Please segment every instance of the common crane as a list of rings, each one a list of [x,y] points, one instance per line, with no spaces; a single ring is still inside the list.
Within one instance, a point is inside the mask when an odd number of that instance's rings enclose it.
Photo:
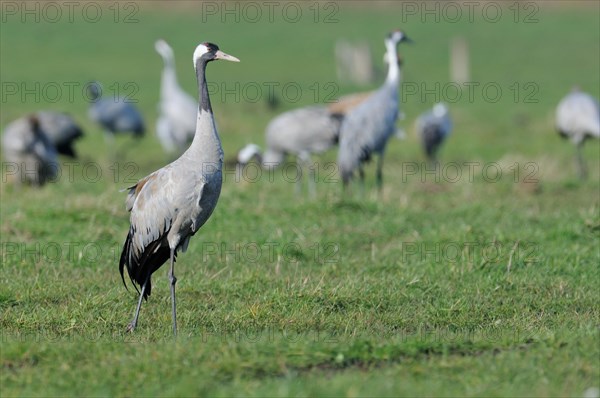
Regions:
[[[575,88],[572,92],[562,99],[558,105],[556,112],[556,128],[558,132],[562,137],[570,140],[576,147],[576,161],[579,177],[584,180],[587,176],[587,168],[582,153],[582,148],[585,141],[589,138],[600,138],[600,109],[598,101],[590,95]]]
[[[156,125],[157,135],[164,149],[168,154],[181,153],[187,148],[194,137],[196,126],[196,114],[197,102],[179,86],[176,75],[174,54],[172,48],[162,39],[155,42],[155,48],[164,61],[164,67],[161,78],[160,98],[159,109],[160,114]]]
[[[115,154],[114,145],[114,136],[118,133],[131,133],[138,138],[143,136],[145,131],[145,125],[141,114],[134,104],[123,97],[117,97],[103,96],[101,85],[97,82],[93,82],[88,85],[90,104],[88,111],[88,115],[91,120],[99,124],[104,129],[106,142],[111,148],[113,158]]]
[[[369,161],[373,153],[378,155],[376,176],[378,188],[382,190],[383,180],[382,170],[384,153],[387,142],[396,130],[396,122],[399,112],[398,86],[400,81],[400,68],[397,62],[388,62],[397,59],[397,45],[401,42],[411,41],[402,31],[397,30],[390,33],[384,40],[388,65],[388,72],[386,80],[382,87],[375,92],[362,103],[347,114],[342,123],[340,133],[340,148],[338,154],[338,165],[344,187],[348,185],[356,169],[358,169],[361,182],[364,182],[363,162]]]
[[[36,113],[42,130],[48,137],[55,147],[58,153],[69,157],[76,158],[77,156],[73,146],[75,141],[83,137],[83,131],[80,126],[76,123],[72,117],[65,113],[52,111],[40,111]]]
[[[423,146],[427,159],[431,163],[437,164],[437,153],[439,149],[452,130],[452,123],[447,106],[442,103],[436,103],[432,109],[422,114],[417,118],[416,125],[416,129]]]
[[[7,175],[10,170],[10,177],[16,179],[15,183],[30,183],[35,186],[41,186],[55,178],[58,170],[58,162],[56,150],[54,146],[41,128],[40,122],[37,116],[35,114],[17,119],[5,127],[2,137],[2,149],[6,165]]]
[[[239,61],[240,60],[221,51],[217,45],[206,42],[197,46],[192,57],[198,82],[199,98],[195,135],[190,147],[176,160],[139,181],[136,185],[130,187],[126,202],[126,209],[131,212],[130,227],[120,258],[119,267],[122,279],[125,285],[124,272],[125,268],[135,287],[142,286],[134,317],[128,327],[131,332],[135,329],[143,299],[151,294],[151,275],[170,259],[170,280],[172,309],[173,333],[177,335],[175,290],[176,278],[174,274],[174,264],[177,252],[186,250],[190,239],[210,217],[218,201],[222,183],[223,152],[219,135],[216,129],[204,71],[208,63],[215,60]]]

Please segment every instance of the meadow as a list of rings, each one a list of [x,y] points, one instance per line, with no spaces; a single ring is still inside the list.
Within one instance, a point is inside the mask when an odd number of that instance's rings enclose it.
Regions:
[[[599,309],[600,255],[600,143],[590,140],[583,151],[591,175],[585,182],[576,178],[573,147],[554,132],[554,110],[574,84],[598,98],[600,93],[600,5],[596,2],[480,2],[453,2],[455,9],[426,9],[418,2],[252,2],[261,14],[239,2],[169,2],[57,2],[47,8],[43,2],[3,2],[0,30],[1,127],[26,113],[42,109],[68,111],[84,128],[87,136],[76,144],[79,160],[61,159],[61,176],[41,189],[5,184],[8,171],[3,162],[0,209],[1,254],[0,277],[0,392],[2,396],[418,396],[598,396],[600,373]],[[172,339],[168,266],[154,273],[152,297],[144,304],[135,334],[125,332],[138,300],[134,288],[123,288],[117,262],[130,223],[122,190],[168,162],[154,133],[162,65],[153,42],[162,37],[174,47],[179,82],[191,95],[197,96],[191,57],[196,44],[210,40],[242,62],[209,64],[212,104],[227,159],[248,142],[264,145],[263,128],[280,112],[346,94],[374,89],[383,81],[383,36],[399,26],[416,42],[399,48],[403,58],[402,112],[406,139],[391,139],[386,156],[383,193],[376,194],[373,165],[368,166],[365,193],[343,194],[335,169],[336,150],[314,158],[318,181],[316,200],[296,191],[294,161],[270,175],[250,166],[241,177],[228,170],[216,212],[177,260],[179,337]],[[93,79],[103,83],[108,95],[128,95],[144,113],[148,129],[146,138],[117,137],[118,159],[110,159],[101,130],[88,119],[84,85]],[[428,172],[412,125],[417,115],[439,99],[448,102],[455,129],[440,154],[439,172]],[[368,41],[380,72],[374,84],[362,86],[337,81],[333,48],[338,38]],[[472,87],[460,86],[461,98],[450,97],[449,42],[458,35],[469,42]],[[273,87],[280,106],[271,110],[266,101],[267,87]]]

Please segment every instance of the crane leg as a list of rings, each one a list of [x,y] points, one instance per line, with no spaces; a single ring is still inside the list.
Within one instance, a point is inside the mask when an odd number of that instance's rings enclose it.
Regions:
[[[110,160],[112,162],[116,162],[117,160],[116,147],[115,138],[114,134],[106,130],[104,131],[105,143],[108,149]]]
[[[308,179],[307,183],[309,195],[310,198],[313,199],[316,197],[316,187],[315,174],[315,170],[311,162],[311,158],[309,154],[304,153],[300,155],[303,170],[305,168],[308,172]]]
[[[302,168],[302,162],[298,162],[296,163],[297,169],[297,174],[295,182],[295,192],[297,196],[301,194],[302,188],[302,180],[303,178],[302,173],[303,175]]]
[[[576,158],[578,173],[578,175],[581,180],[585,180],[587,177],[587,168],[585,162],[583,158],[582,149],[582,145],[581,143],[577,145],[576,152]]]
[[[170,261],[171,267],[169,276],[171,288],[172,310],[173,332],[175,337],[177,334],[176,311],[176,304],[175,287],[177,280],[174,274],[174,253],[175,249],[171,249],[170,254]]]
[[[133,332],[136,328],[140,311],[144,295],[148,281],[150,277],[151,276],[148,276],[142,287],[139,299],[134,317],[127,327],[127,331]]]
[[[381,154],[378,158],[376,169],[376,181],[379,193],[380,192],[381,192],[383,188],[383,175],[382,171],[383,167],[383,154]]]
[[[309,192],[309,196],[312,200],[316,198],[316,184],[315,177],[316,179],[314,167],[310,166],[309,167],[308,188]]]
[[[360,196],[363,197],[364,197],[365,191],[365,173],[362,164],[358,167],[359,180],[360,182]]]

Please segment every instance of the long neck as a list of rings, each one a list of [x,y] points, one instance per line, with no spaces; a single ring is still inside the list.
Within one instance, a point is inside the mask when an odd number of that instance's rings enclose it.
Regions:
[[[400,79],[400,70],[398,65],[396,43],[390,40],[386,40],[385,44],[387,52],[388,60],[388,72],[386,80],[386,84],[397,85]]]
[[[197,61],[196,68],[196,72],[199,91],[199,115],[203,110],[210,113],[212,118],[212,109],[209,96],[208,91],[205,74],[207,63],[201,58]]]
[[[187,152],[191,157],[202,162],[213,164],[216,166],[222,163],[223,155],[220,138],[216,129],[205,76],[206,62],[200,58],[196,64],[196,70],[199,94],[199,102],[195,134],[191,145]]]
[[[176,74],[175,69],[175,64],[174,59],[170,56],[163,56],[164,68],[162,74],[161,85],[161,89],[164,94],[172,90],[178,86]]]

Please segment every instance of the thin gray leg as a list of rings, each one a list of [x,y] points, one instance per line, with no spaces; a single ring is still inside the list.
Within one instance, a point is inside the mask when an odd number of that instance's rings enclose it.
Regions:
[[[309,153],[303,153],[299,155],[302,165],[302,169],[306,169],[308,172],[308,183],[307,181],[308,191],[310,199],[315,199],[316,195],[316,190],[315,171],[313,166],[311,163],[311,158]]]
[[[173,331],[175,337],[177,334],[176,311],[176,305],[175,286],[177,279],[174,274],[174,249],[171,249],[170,254],[170,259],[171,265],[169,277],[170,281],[171,289],[172,309]]]
[[[587,168],[585,162],[583,158],[582,149],[582,143],[581,143],[577,145],[576,150],[576,159],[577,165],[578,175],[581,180],[585,180],[587,177]]]
[[[150,277],[149,275],[142,287],[138,303],[134,317],[134,318],[129,324],[127,328],[127,331],[133,332],[136,328],[140,311],[144,295],[148,281]]]
[[[114,134],[106,130],[105,129],[104,134],[106,146],[108,149],[108,154],[110,158],[110,161],[115,162],[117,161],[116,145],[115,138]]]
[[[298,158],[297,161],[296,165],[298,173],[297,178],[295,182],[295,193],[298,197],[301,194],[302,190],[303,170],[302,171],[303,165],[304,164]]]
[[[359,193],[361,198],[363,198],[365,195],[365,174],[362,163],[358,168],[359,179],[360,183],[359,182],[360,187],[360,191]]]
[[[376,181],[378,189],[381,193],[383,186],[383,176],[382,172],[383,164],[383,153],[381,153],[378,157],[376,172]]]

